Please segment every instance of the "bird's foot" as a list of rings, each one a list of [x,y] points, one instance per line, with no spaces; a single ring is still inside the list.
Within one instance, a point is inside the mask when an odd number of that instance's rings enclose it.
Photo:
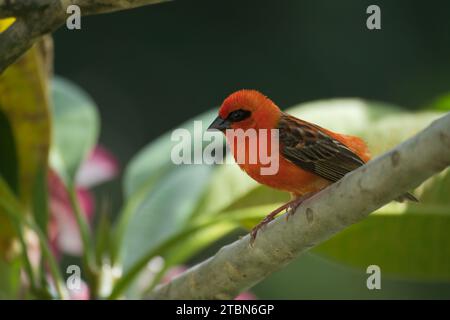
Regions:
[[[254,244],[258,231],[274,219],[276,215],[286,209],[286,221],[294,214],[296,210],[305,200],[309,198],[317,192],[311,192],[303,195],[295,199],[290,201],[273,211],[268,215],[258,224],[253,228],[251,232],[250,243],[251,247]]]
[[[286,214],[286,221],[288,221],[290,217],[294,215],[298,207],[306,200],[318,192],[311,192],[303,195],[289,202],[288,201],[288,206]]]
[[[258,224],[252,229],[251,234],[250,241],[250,245],[253,246],[255,240],[258,232],[260,229],[266,225],[275,218],[276,215],[284,210],[288,209],[290,202],[289,202],[272,211],[269,215],[268,215]]]

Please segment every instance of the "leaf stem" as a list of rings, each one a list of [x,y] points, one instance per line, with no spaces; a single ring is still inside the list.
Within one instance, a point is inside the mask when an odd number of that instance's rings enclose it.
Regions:
[[[40,296],[48,297],[46,290],[42,291],[42,289],[37,287],[36,284],[32,268],[27,252],[27,248],[24,235],[23,234],[23,226],[26,225],[36,232],[40,242],[40,246],[43,255],[48,261],[51,273],[55,283],[55,287],[58,294],[58,298],[64,299],[68,296],[64,287],[61,274],[55,259],[52,254],[46,238],[39,227],[30,219],[26,218],[20,206],[14,198],[10,198],[12,205],[8,205],[6,202],[0,201],[0,204],[16,226],[23,252],[23,256],[25,265],[25,269],[30,279],[31,287],[34,293]]]
[[[86,279],[88,283],[90,290],[91,294],[96,295],[98,287],[98,274],[95,267],[94,262],[94,257],[93,246],[90,245],[94,243],[91,238],[90,229],[88,223],[82,210],[79,203],[76,191],[75,183],[70,183],[67,188],[67,191],[69,195],[71,206],[75,214],[76,219],[83,248],[83,253],[82,258],[83,264],[86,270],[87,275]]]
[[[44,257],[47,261],[49,266],[50,272],[55,283],[55,288],[58,294],[61,299],[67,299],[68,295],[67,291],[64,285],[64,281],[62,275],[55,258],[52,253],[50,247],[46,238],[44,234],[40,228],[36,225],[34,221],[29,221],[25,221],[36,233],[39,239],[40,243],[41,250]]]
[[[142,187],[138,192],[128,199],[125,206],[124,206],[119,214],[119,218],[114,228],[113,235],[113,239],[111,257],[111,262],[113,265],[120,261],[122,257],[122,250],[121,246],[125,234],[126,228],[133,214],[136,209],[142,202],[142,201],[151,188],[152,184],[152,181]]]
[[[22,255],[24,263],[24,267],[25,271],[26,272],[30,282],[30,284],[32,291],[37,292],[37,288],[35,275],[33,269],[33,268],[28,255],[27,246],[24,234],[23,226],[21,224],[19,220],[13,218],[13,222],[15,226],[16,231],[18,235],[21,246]]]

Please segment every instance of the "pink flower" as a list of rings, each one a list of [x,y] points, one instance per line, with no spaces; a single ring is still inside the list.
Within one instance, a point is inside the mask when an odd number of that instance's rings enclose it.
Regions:
[[[88,300],[90,299],[90,295],[89,288],[85,282],[81,280],[80,285],[80,289],[78,290],[69,290],[69,299],[72,300]]]
[[[62,181],[54,171],[50,170],[48,178],[50,207],[49,238],[55,253],[58,254],[62,252],[73,255],[80,255],[82,250],[82,246],[75,215],[72,209],[68,195]],[[105,149],[97,145],[82,165],[76,177],[77,191],[77,195],[80,206],[88,221],[92,221],[95,208],[95,201],[88,189],[89,188],[112,179],[118,174],[118,164],[114,157]]]
[[[186,266],[180,265],[179,266],[175,266],[169,269],[165,274],[161,281],[163,283],[167,283],[174,279],[177,276],[189,269]]]
[[[76,181],[78,186],[86,189],[100,184],[111,180],[116,177],[119,171],[119,165],[117,161],[113,155],[107,150],[104,147],[97,145],[91,153],[87,160],[83,163],[77,175]]]
[[[238,295],[234,300],[257,300],[257,298],[253,293],[246,291],[248,292],[244,292]]]

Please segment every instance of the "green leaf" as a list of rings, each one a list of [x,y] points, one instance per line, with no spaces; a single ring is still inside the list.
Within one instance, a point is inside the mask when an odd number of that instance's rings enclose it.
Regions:
[[[337,261],[363,269],[372,264],[378,265],[384,274],[389,274],[397,277],[421,280],[450,280],[450,261],[449,256],[450,238],[448,231],[450,220],[450,180],[448,172],[431,178],[415,191],[421,201],[417,204],[411,203],[403,204],[391,203],[381,209],[364,221],[353,226],[340,233],[332,239],[312,250]],[[436,118],[436,114],[427,113],[390,116],[375,124],[364,134],[375,155],[396,145],[423,128]]]
[[[384,274],[388,274],[401,278],[407,278],[419,280],[450,280],[450,236],[448,232],[450,223],[450,171],[448,169],[440,174],[429,179],[414,192],[419,197],[420,203],[407,203],[401,204],[393,202],[385,206],[360,223],[352,226],[318,247],[314,251],[332,259],[364,270],[368,265],[375,264],[379,266]],[[424,127],[437,117],[436,113],[406,114],[402,116],[390,116],[373,126],[367,136],[367,140],[372,142],[377,151],[395,145]]]
[[[268,208],[259,206],[246,209],[242,209],[226,212],[214,217],[207,217],[191,223],[178,232],[167,238],[156,246],[151,248],[125,272],[115,285],[109,299],[115,299],[120,296],[123,292],[143,269],[153,257],[162,256],[165,260],[163,272],[158,274],[154,280],[159,281],[164,271],[174,265],[182,263],[200,250],[221,237],[234,230],[238,227],[238,221],[243,218],[253,218],[260,212]],[[129,291],[128,294],[134,295],[134,293]],[[158,284],[155,281],[153,285]]]
[[[369,129],[368,126],[389,115],[400,114],[404,112],[400,107],[387,103],[372,101],[368,101],[357,98],[339,98],[337,99],[327,99],[303,103],[286,110],[289,114],[310,122],[314,123],[330,130],[345,134],[351,134],[356,135]]]
[[[195,215],[205,215],[217,213],[226,209],[234,203],[236,203],[236,200],[244,196],[252,190],[257,188],[258,184],[247,175],[242,172],[238,165],[233,163],[234,164],[225,164],[218,167],[213,174],[206,193],[202,198],[196,211]]]
[[[161,253],[165,260],[165,267],[170,267],[176,265],[182,264],[199,252],[226,235],[237,229],[239,225],[234,221],[228,221],[224,219],[224,220],[200,229],[188,234],[183,240],[170,247],[165,252]]]
[[[440,111],[449,111],[450,109],[450,93],[445,93],[447,94],[442,95],[435,100],[431,105],[429,108],[430,109]]]
[[[149,144],[138,153],[131,161],[125,170],[124,179],[124,191],[126,196],[129,197],[138,192],[144,188],[149,188],[158,181],[164,179],[165,174],[176,167],[171,158],[171,152],[173,147],[179,143],[171,140],[172,131],[166,133],[154,141]],[[187,121],[178,127],[183,128],[189,131],[196,141],[199,137],[194,137],[194,121],[201,121],[203,125],[203,131],[206,130],[205,125],[209,125],[216,116],[217,111],[209,111]],[[185,142],[190,144],[192,142]]]
[[[214,216],[205,216],[197,220],[198,227],[193,227],[191,232],[187,232],[183,237],[167,248],[165,252],[157,253],[165,258],[165,267],[169,267],[175,265],[180,264],[187,260],[197,253],[222,237],[237,229],[242,221],[254,221],[255,218],[259,218],[262,212],[270,212],[275,207],[282,204],[274,202],[269,205],[265,204],[243,208],[230,209]]]
[[[202,136],[207,127],[216,116],[216,111],[209,111],[184,123],[180,127],[189,131],[194,140],[190,141],[173,141],[171,132],[167,133],[143,149],[131,162],[125,172],[124,192],[127,200],[115,230],[115,243],[113,247],[113,263],[120,261],[128,273],[124,280],[119,283],[114,290],[113,296],[119,294],[134,278],[149,259],[151,259],[155,250],[159,252],[158,248],[165,247],[165,243],[172,238],[184,233],[193,222],[191,218],[198,204],[199,200],[206,190],[208,181],[214,166],[203,165],[175,165],[170,157],[174,146],[182,145],[191,150],[191,155],[196,143],[204,145]],[[185,257],[190,256],[202,246],[198,245],[212,241],[208,235],[197,233],[197,238],[203,241],[197,241],[197,245],[191,245],[184,247],[183,253]],[[200,121],[202,126],[201,130],[195,130],[194,121]],[[161,252],[161,256],[170,251],[169,251]]]
[[[177,168],[169,173],[158,185],[158,187],[150,191],[144,198],[145,199],[136,209],[128,223],[122,245],[122,251],[126,253],[123,262],[126,269],[141,258],[144,254],[161,243],[171,236],[180,231],[189,223],[189,219],[200,197],[203,193],[207,185],[208,177],[212,169],[211,167],[200,165],[190,165]]]
[[[373,156],[378,155],[392,148],[411,137],[427,126],[434,120],[443,114],[436,112],[419,112],[417,113],[388,114],[381,119],[370,124],[370,127],[360,133],[360,136],[366,141]]]
[[[194,188],[186,191],[192,193],[195,199],[187,199],[182,201],[194,202],[203,192],[203,182],[208,180],[212,166],[195,165],[177,166],[171,161],[171,154],[172,148],[181,142],[171,141],[171,132],[168,132],[147,146],[135,156],[126,169],[124,176],[124,191],[126,198],[126,203],[119,218],[115,233],[115,244],[113,248],[113,261],[120,259],[121,253],[125,251],[130,252],[129,247],[140,246],[132,243],[142,241],[143,245],[140,250],[128,254],[134,255],[127,257],[125,264],[129,265],[150,248],[159,245],[157,239],[162,236],[155,233],[155,237],[142,237],[132,240],[136,236],[129,232],[131,222],[139,228],[141,219],[152,219],[159,222],[167,213],[169,203],[172,209],[174,200],[168,199],[161,201],[157,198],[161,194],[160,189],[177,180],[176,175],[189,176],[193,183]],[[202,140],[200,136],[206,129],[205,125],[210,123],[215,118],[215,112],[209,111],[186,122],[179,127],[188,130],[197,142]],[[168,193],[173,197],[177,197],[178,189],[181,194],[185,194],[183,189],[190,189],[191,182],[187,180],[176,183]],[[182,204],[174,215],[178,217],[188,217],[194,209],[189,205]],[[161,230],[161,234],[170,234],[181,228],[177,223],[172,226],[168,225],[165,231]],[[194,132],[194,121],[201,121],[203,126],[203,132]],[[194,141],[183,141],[189,148],[193,147]],[[142,207],[146,204],[151,211],[142,212]],[[198,191],[195,186],[199,178],[202,180]],[[147,221],[145,225],[152,224],[152,221]],[[128,238],[124,241],[125,233]],[[139,213],[138,218],[134,216]]]
[[[56,77],[52,83],[53,111],[54,122],[53,127],[53,141],[50,158],[51,165],[59,174],[67,184],[73,184],[78,170],[80,166],[83,162],[96,143],[99,130],[99,118],[96,106],[90,96],[79,87],[70,81]]]
[[[108,213],[105,209],[101,209],[99,219],[95,233],[95,256],[97,265],[102,265],[104,257],[108,257],[110,255],[111,235],[111,218]]]
[[[0,300],[13,299],[18,299],[19,295],[20,288],[20,284],[21,266],[19,258],[15,258],[11,261],[6,262],[0,258]]]
[[[383,273],[381,268],[381,290],[368,290],[366,283],[369,276],[365,270],[356,270],[313,254],[307,253],[300,256],[278,272],[273,274],[251,289],[258,299],[295,299],[335,299],[342,300],[353,299],[357,300],[366,299],[399,299],[403,300],[426,299],[448,299],[450,295],[450,286],[440,283],[432,283],[390,278]]]
[[[424,210],[414,214],[407,211],[402,213],[398,212],[375,213],[365,220],[341,232],[332,239],[317,247],[314,251],[335,261],[339,261],[351,266],[364,269],[371,265],[378,265],[383,273],[400,278],[409,278],[419,280],[450,280],[450,236],[448,232],[450,224],[449,206],[445,210],[445,215],[438,207],[435,213],[424,206]]]
[[[48,198],[48,190],[47,173],[48,169],[46,165],[38,172],[34,187],[33,202],[33,211],[35,218],[36,223],[41,230],[42,230],[43,234],[47,236],[47,226],[49,217]]]

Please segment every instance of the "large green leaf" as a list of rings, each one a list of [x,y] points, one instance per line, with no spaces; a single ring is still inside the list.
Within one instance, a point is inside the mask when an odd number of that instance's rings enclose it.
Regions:
[[[53,128],[53,141],[50,160],[52,166],[64,180],[66,184],[70,184],[74,182],[78,169],[96,143],[99,130],[99,118],[96,106],[92,99],[79,87],[73,83],[58,77],[52,82],[53,112],[54,121]]]
[[[159,180],[163,179],[164,175],[176,166],[171,159],[171,152],[174,146],[180,143],[171,139],[172,131],[166,133],[154,141],[150,143],[135,156],[125,170],[124,181],[124,191],[126,196],[130,197],[144,188],[149,188]],[[206,128],[205,126],[212,122],[216,115],[216,111],[208,111],[180,125],[180,127],[189,131],[192,137],[198,141],[202,137],[194,136],[194,121],[200,121],[203,126],[203,132]],[[183,143],[191,143],[187,141],[183,141]]]
[[[302,119],[319,125],[334,131],[346,134],[359,134],[368,130],[370,125],[390,115],[403,113],[402,109],[394,105],[385,103],[365,100],[357,98],[341,98],[337,99],[331,99],[321,100],[299,104],[286,110],[289,113]]]
[[[166,238],[187,224],[188,219],[194,210],[199,198],[204,193],[205,183],[212,171],[212,166],[198,165],[175,165],[171,159],[172,148],[180,142],[171,140],[172,132],[168,132],[147,146],[135,156],[126,169],[124,177],[124,191],[126,198],[126,204],[117,224],[115,250],[127,254],[123,263],[128,266],[135,262],[146,252],[157,246]],[[201,121],[204,130],[206,129],[205,125],[210,123],[215,116],[215,112],[207,112],[184,123],[180,127],[188,130],[196,141],[202,143],[201,132],[194,133],[194,121]],[[182,141],[188,148],[192,148],[194,141]],[[161,193],[163,189],[167,194]],[[143,229],[142,233],[136,232]]]
[[[450,280],[450,235],[448,231],[450,226],[450,170],[446,169],[443,173],[431,178],[415,191],[421,201],[417,204],[413,203],[390,203],[373,214],[367,219],[347,229],[315,249],[318,253],[359,268],[365,268],[369,265],[374,264],[378,265],[383,272],[400,277],[424,280]],[[423,113],[389,116],[372,126],[370,131],[365,134],[367,140],[377,154],[399,143],[424,127],[438,116],[434,113],[427,113]]]
[[[165,134],[147,146],[135,156],[125,171],[124,180],[124,191],[126,202],[115,231],[115,243],[113,247],[113,262],[122,264],[126,274],[136,276],[153,256],[158,255],[165,257],[165,267],[183,262],[197,252],[230,231],[236,229],[236,222],[232,223],[225,222],[210,224],[208,228],[197,228],[193,215],[201,198],[205,192],[215,166],[206,164],[176,165],[172,160],[171,155],[175,146],[182,146],[194,156],[196,146],[204,147],[207,142],[202,138],[207,127],[216,116],[216,111],[208,111],[182,124],[178,128],[187,130],[192,139],[182,140],[173,139],[172,131]],[[116,288],[120,291],[125,288],[119,282]],[[195,125],[195,120],[201,124],[201,128]],[[221,134],[219,142],[223,144],[224,140]]]
[[[365,220],[345,230],[315,249],[314,252],[319,253],[336,261],[340,261],[352,266],[364,269],[371,265],[378,265],[383,273],[402,278],[410,278],[424,280],[450,280],[450,236],[448,230],[450,230],[450,213],[448,207],[442,212],[441,208],[431,208],[427,210],[427,205],[423,208],[417,209],[417,213],[388,210],[384,212],[375,213]]]
[[[17,299],[19,295],[20,287],[20,277],[21,267],[19,258],[15,258],[11,261],[6,262],[0,258],[0,300],[13,299]]]
[[[373,156],[378,155],[394,147],[412,136],[425,127],[442,114],[437,112],[418,112],[416,113],[388,114],[378,121],[372,122],[369,127],[361,132],[360,136],[366,141]]]
[[[429,109],[436,110],[445,111],[449,111],[450,109],[450,93],[447,93],[440,96],[430,105]]]
[[[212,167],[200,165],[189,165],[174,169],[158,185],[158,187],[149,192],[144,198],[143,202],[138,206],[130,219],[126,229],[122,245],[125,253],[124,260],[124,265],[125,269],[137,261],[149,251],[156,247],[188,225],[190,216],[197,204],[198,200],[205,190]]]
[[[169,266],[182,263],[198,252],[217,240],[238,228],[240,223],[244,220],[251,220],[256,217],[260,217],[260,212],[269,212],[275,203],[267,205],[265,204],[243,208],[230,209],[215,216],[205,216],[196,220],[195,224],[191,226],[190,232],[186,232],[178,239],[181,241],[176,241],[163,252],[160,253],[165,259]]]
[[[284,268],[264,280],[250,290],[260,299],[271,299],[275,297],[281,299],[370,299],[450,299],[450,286],[440,283],[420,282],[389,277],[382,272],[381,285],[381,290],[369,290],[366,283],[370,274],[366,274],[366,269],[360,270],[348,267],[313,254],[306,253],[297,258]]]

